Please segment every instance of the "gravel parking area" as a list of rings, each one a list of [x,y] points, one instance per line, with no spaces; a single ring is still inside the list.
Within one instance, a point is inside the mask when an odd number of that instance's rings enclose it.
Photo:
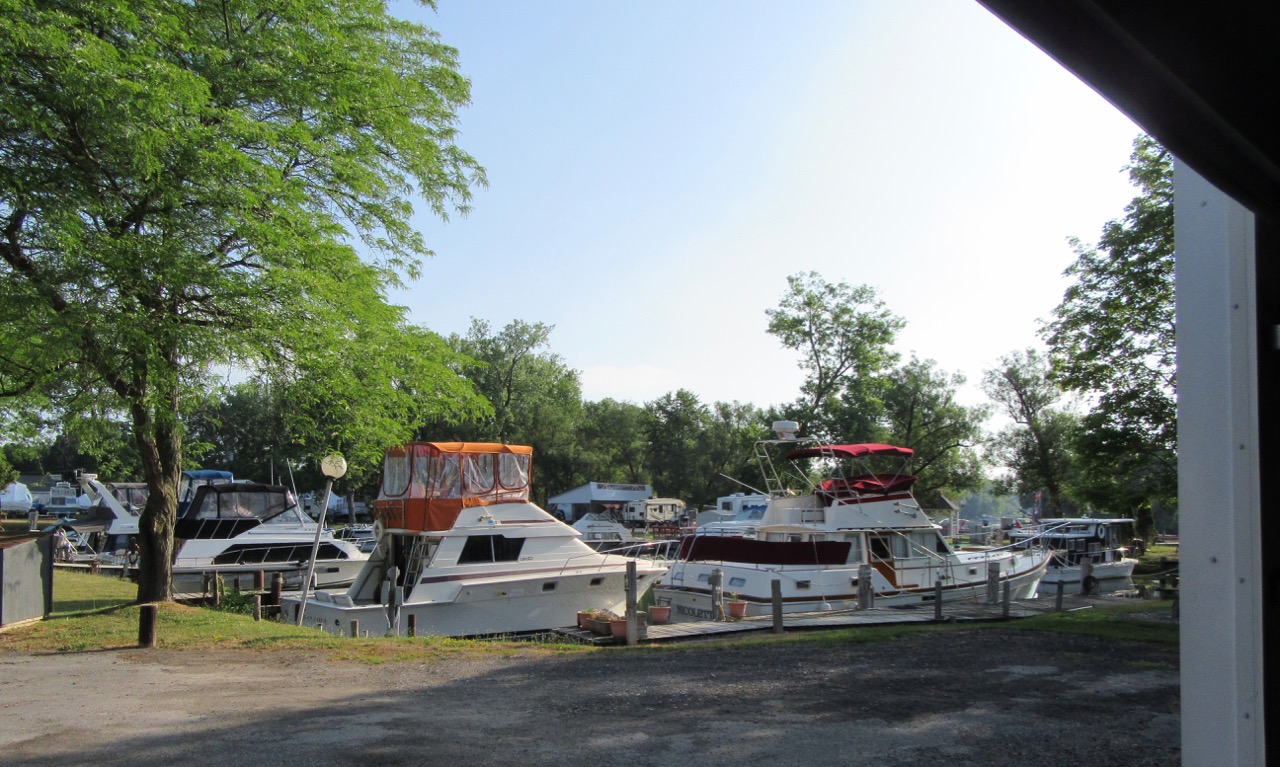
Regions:
[[[159,649],[40,655],[0,654],[0,753],[8,767],[151,765],[378,765],[522,767],[616,762],[634,767],[704,765],[978,765],[988,767],[1032,765],[1169,766],[1180,764],[1178,650],[1149,644],[999,628],[924,634],[892,642],[832,646],[810,643],[747,647],[712,642],[674,648],[606,649],[585,654],[533,652],[369,666],[267,651],[204,655]]]

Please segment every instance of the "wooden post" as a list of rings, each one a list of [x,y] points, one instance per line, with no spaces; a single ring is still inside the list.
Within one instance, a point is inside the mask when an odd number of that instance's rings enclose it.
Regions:
[[[858,605],[859,609],[868,609],[874,606],[874,590],[872,586],[872,567],[868,564],[860,564],[858,572]]]
[[[253,618],[255,622],[261,621],[262,615],[262,594],[253,594]]]
[[[352,638],[359,638],[359,621],[354,619],[350,621],[349,628],[349,636]]]
[[[1090,595],[1094,592],[1092,586],[1094,582],[1092,575],[1093,565],[1091,561],[1086,559],[1081,561],[1081,580],[1080,593],[1086,595]]]
[[[214,602],[215,606],[221,606],[224,595],[224,581],[221,575],[215,574],[213,578]]]
[[[1002,617],[1007,620],[1010,616],[1011,585],[1008,579],[1003,583],[1002,604]]]
[[[157,643],[156,628],[158,609],[158,605],[153,603],[140,605],[140,616],[138,640],[139,647],[146,648],[155,648]]]
[[[718,568],[713,568],[709,576],[708,584],[711,589],[712,609],[712,619],[718,621],[725,620],[725,613],[723,603],[723,590],[722,586],[723,578],[723,572]]]
[[[416,637],[416,614],[411,613],[407,615],[407,637]]]
[[[988,562],[987,571],[987,604],[995,604],[999,601],[1000,562]]]
[[[283,588],[283,573],[277,572],[273,574],[270,596],[270,604],[277,605],[281,604],[281,599]]]
[[[941,578],[935,579],[934,594],[934,617],[935,621],[941,621],[943,617],[943,610],[942,606],[943,596],[943,583]]]
[[[260,570],[254,573],[253,584],[253,589],[256,591],[262,591],[265,587],[265,572]]]
[[[1064,581],[1060,580],[1056,583],[1056,589],[1055,612],[1063,612]]]
[[[629,647],[638,644],[639,630],[637,612],[637,562],[633,559],[629,559],[626,568],[626,620],[627,625],[626,642]]]
[[[778,634],[784,633],[782,593],[782,588],[781,581],[774,578],[771,582],[771,595],[773,627],[773,633]]]

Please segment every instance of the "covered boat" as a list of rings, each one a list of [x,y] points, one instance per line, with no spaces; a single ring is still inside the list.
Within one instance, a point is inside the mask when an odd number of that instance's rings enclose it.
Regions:
[[[597,552],[582,542],[580,533],[529,501],[532,455],[531,447],[493,443],[415,442],[387,451],[380,494],[373,507],[377,544],[364,568],[346,592],[319,590],[301,607],[299,596],[284,599],[285,619],[302,612],[305,624],[336,633],[348,633],[351,620],[368,634],[404,633],[411,615],[418,634],[465,636],[533,631],[573,625],[578,611],[593,608],[619,612],[625,608],[627,563],[636,562],[638,594],[645,592],[666,569],[656,562]]]

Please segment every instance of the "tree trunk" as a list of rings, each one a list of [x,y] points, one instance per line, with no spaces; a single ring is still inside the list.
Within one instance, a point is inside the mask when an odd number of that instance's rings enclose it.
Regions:
[[[153,418],[152,412],[143,404],[133,406],[134,430],[149,494],[139,521],[139,560],[138,603],[173,601],[172,568],[174,557],[174,533],[181,468],[181,438],[177,423],[177,395],[172,398],[172,409]]]

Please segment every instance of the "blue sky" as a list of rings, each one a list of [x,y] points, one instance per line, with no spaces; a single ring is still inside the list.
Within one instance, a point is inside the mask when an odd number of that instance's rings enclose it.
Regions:
[[[1138,127],[975,2],[967,0],[818,0],[789,4],[751,0],[627,4],[565,0],[440,0],[438,12],[405,3],[394,9],[431,27],[460,52],[461,70],[472,82],[472,105],[460,115],[461,143],[488,170],[490,188],[476,192],[472,214],[443,223],[425,214],[415,219],[437,256],[425,263],[420,280],[391,298],[410,307],[412,320],[443,334],[465,332],[474,316],[498,328],[515,319],[554,325],[550,348],[581,374],[585,398],[646,402],[681,387],[706,401],[741,401],[763,406],[795,399],[801,380],[797,357],[766,333],[766,309],[778,305],[790,273],[815,270],[828,280],[875,286],[890,309],[908,321],[897,348],[969,377],[963,399],[983,401],[975,383],[1003,354],[1038,343],[1037,320],[1048,317],[1067,285],[1060,273],[1073,261],[1068,235],[1090,242],[1135,194],[1122,170]]]

